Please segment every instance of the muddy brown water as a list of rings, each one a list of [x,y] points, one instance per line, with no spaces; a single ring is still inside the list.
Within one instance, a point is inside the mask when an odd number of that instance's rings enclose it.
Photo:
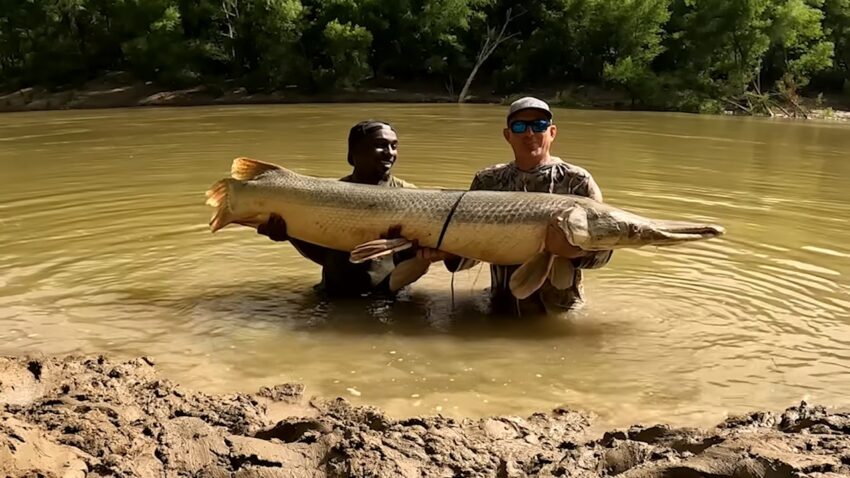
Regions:
[[[338,178],[349,171],[344,157],[347,128],[360,119],[379,116],[396,124],[401,141],[397,175],[420,186],[466,187],[477,168],[510,159],[501,134],[503,107],[475,105],[283,105],[44,112],[0,115],[0,354],[106,353],[118,358],[151,355],[166,376],[206,392],[255,391],[258,387],[289,381],[304,382],[312,394],[345,396],[354,402],[381,406],[394,416],[436,413],[454,416],[531,413],[561,405],[597,412],[605,422],[620,425],[651,421],[693,425],[713,424],[727,413],[788,406],[804,398],[829,405],[850,405],[850,127],[840,124],[664,114],[558,110],[555,153],[592,171],[610,203],[653,217],[716,221],[728,228],[724,239],[671,248],[618,251],[607,267],[587,273],[588,307],[565,320],[491,320],[483,313],[489,274],[482,266],[456,275],[453,307],[447,272],[436,267],[394,303],[354,301],[324,303],[311,291],[321,271],[290,248],[234,226],[212,236],[206,226],[211,210],[203,204],[205,188],[228,172],[231,158],[244,155],[277,162],[304,173]]]

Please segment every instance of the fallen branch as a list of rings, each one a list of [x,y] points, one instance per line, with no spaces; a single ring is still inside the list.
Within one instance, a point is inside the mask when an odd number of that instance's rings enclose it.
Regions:
[[[788,117],[792,117],[792,115],[784,108],[777,102],[774,102],[774,105],[778,108]]]
[[[804,109],[799,103],[798,101],[797,101],[789,95],[787,95],[787,99],[800,113],[805,119],[809,119],[808,115]]]
[[[754,114],[752,110],[732,100],[727,98],[723,98],[723,101],[734,106],[747,113],[751,115],[753,115]]]

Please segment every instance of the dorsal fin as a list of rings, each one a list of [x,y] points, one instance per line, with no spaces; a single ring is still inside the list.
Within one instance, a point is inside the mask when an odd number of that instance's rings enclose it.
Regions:
[[[241,157],[234,159],[231,169],[231,177],[238,180],[251,180],[268,171],[284,169],[281,166],[271,163],[256,160],[244,157]]]

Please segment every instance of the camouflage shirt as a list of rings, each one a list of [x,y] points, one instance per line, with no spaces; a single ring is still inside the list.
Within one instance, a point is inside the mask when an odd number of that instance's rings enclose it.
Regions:
[[[408,251],[359,264],[350,263],[350,253],[327,248],[295,239],[289,240],[300,254],[322,265],[322,280],[315,288],[331,296],[357,296],[374,292],[389,293],[388,283],[389,277],[396,264],[416,252]],[[379,182],[378,186],[416,188],[413,184],[398,178],[391,176],[385,181]],[[345,182],[352,182],[352,176],[348,175],[339,180]]]
[[[473,179],[470,190],[520,191],[578,195],[602,201],[602,193],[589,172],[582,168],[567,163],[553,156],[552,161],[546,164],[540,165],[529,171],[520,170],[514,163],[500,164],[480,170]],[[501,266],[491,265],[491,305],[496,309],[515,312],[527,311],[556,313],[568,311],[584,303],[584,297],[581,269],[598,268],[608,263],[612,255],[612,251],[602,251],[572,261],[576,268],[573,287],[563,290],[558,290],[547,280],[535,294],[521,301],[513,297],[509,288],[509,281],[512,274],[519,266]],[[473,265],[465,261],[461,267],[465,269]]]

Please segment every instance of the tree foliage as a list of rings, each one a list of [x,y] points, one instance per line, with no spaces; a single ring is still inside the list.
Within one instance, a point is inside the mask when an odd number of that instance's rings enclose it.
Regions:
[[[793,95],[807,88],[850,90],[850,0],[541,0],[519,4],[506,0],[0,0],[0,83],[6,88],[31,86],[67,87],[116,70],[131,71],[137,78],[177,86],[228,81],[256,90],[273,90],[293,86],[315,91],[404,82],[422,82],[439,85],[461,85],[478,63],[473,88],[506,94],[544,85],[597,84],[626,91],[634,103],[647,107],[692,110],[714,109],[723,102],[739,103],[755,95]],[[482,65],[477,56],[494,25],[500,25],[511,8],[514,16],[504,40]]]

